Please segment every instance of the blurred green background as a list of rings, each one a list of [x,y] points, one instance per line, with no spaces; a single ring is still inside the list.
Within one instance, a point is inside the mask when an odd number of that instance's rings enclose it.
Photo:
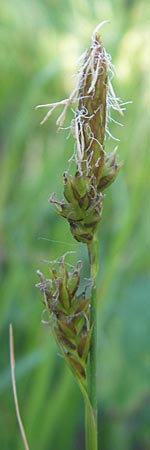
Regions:
[[[78,252],[69,256],[71,263],[77,258],[84,260],[83,276],[87,275],[87,255],[85,246],[74,243],[67,224],[62,218],[58,217],[47,200],[53,191],[62,198],[62,174],[68,167],[68,159],[73,153],[73,138],[67,139],[68,130],[57,133],[55,124],[58,110],[43,127],[38,126],[45,111],[34,111],[34,105],[66,98],[73,87],[78,57],[90,43],[91,32],[98,23],[106,18],[111,22],[102,28],[103,41],[116,67],[114,86],[117,93],[124,101],[132,100],[132,104],[128,105],[123,120],[124,128],[110,123],[111,133],[119,138],[119,157],[124,160],[124,166],[115,183],[107,192],[102,219],[99,229],[99,256],[100,266],[98,295],[99,305],[98,366],[99,436],[100,450],[150,450],[150,303],[149,298],[150,286],[149,269],[150,265],[149,232],[149,180],[150,162],[148,146],[150,92],[148,88],[150,37],[149,25],[150,11],[149,1],[123,0],[32,0],[1,0],[0,11],[0,38],[1,42],[0,59],[0,130],[1,134],[0,173],[0,196],[1,220],[0,237],[1,241],[0,258],[1,273],[0,294],[0,448],[4,450],[21,450],[23,446],[16,421],[10,378],[8,323],[13,323],[15,341],[16,377],[20,407],[31,450],[84,450],[84,410],[80,392],[59,354],[48,327],[41,325],[42,309],[41,296],[34,286],[37,281],[36,270],[39,269],[47,273],[48,267],[42,260],[51,260],[70,250]],[[111,150],[117,143],[107,138],[106,150]],[[68,114],[66,126],[71,118]]]

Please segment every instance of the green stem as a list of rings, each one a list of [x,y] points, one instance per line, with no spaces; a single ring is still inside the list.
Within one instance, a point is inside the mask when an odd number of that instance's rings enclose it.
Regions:
[[[97,443],[97,421],[95,420],[95,416],[91,403],[89,399],[89,396],[86,389],[85,388],[82,383],[79,382],[79,379],[78,382],[79,385],[84,398],[85,408],[85,442],[86,450],[98,450]]]
[[[91,411],[87,407],[86,416],[86,450],[97,450],[98,446],[97,445],[97,310],[96,287],[96,281],[98,269],[98,248],[97,237],[95,236],[91,243],[88,244],[88,250],[90,266],[90,276],[93,281],[93,286],[91,300],[90,320],[90,324],[93,328],[91,343],[90,357],[89,366],[89,388],[88,393],[91,406]],[[91,428],[90,424],[91,418],[91,412],[95,421],[95,425],[94,429],[96,434],[95,438],[91,440],[90,433]],[[93,441],[93,446],[88,443]]]
[[[97,422],[94,415],[93,410],[90,403],[87,403],[85,400],[85,446],[86,450],[96,450],[98,449],[97,444]]]

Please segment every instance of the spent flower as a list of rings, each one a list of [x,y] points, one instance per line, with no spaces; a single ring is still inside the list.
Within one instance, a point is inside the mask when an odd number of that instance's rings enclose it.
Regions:
[[[51,108],[46,117],[47,118],[58,104],[64,104],[64,109],[57,121],[57,126],[62,126],[68,106],[76,101],[76,108],[74,112],[74,119],[72,120],[70,128],[75,140],[75,153],[76,171],[74,177],[66,171],[63,178],[64,186],[64,196],[66,201],[58,202],[53,194],[49,201],[56,205],[57,212],[69,222],[72,234],[76,240],[87,244],[92,241],[102,214],[103,200],[104,197],[103,192],[115,179],[123,162],[116,162],[116,150],[110,154],[105,152],[105,139],[108,128],[107,122],[110,115],[110,108],[113,107],[122,113],[117,99],[111,84],[110,73],[113,69],[110,58],[103,45],[100,37],[96,31],[93,35],[91,47],[86,51],[78,74],[77,85],[73,92],[71,93],[70,98],[58,103],[51,104]]]

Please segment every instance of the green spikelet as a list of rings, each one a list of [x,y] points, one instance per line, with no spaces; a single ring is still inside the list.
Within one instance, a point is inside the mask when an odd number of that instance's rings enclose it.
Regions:
[[[48,310],[49,318],[55,338],[66,360],[76,377],[85,384],[87,383],[87,366],[88,354],[90,346],[91,332],[89,328],[89,310],[90,298],[86,299],[85,296],[85,289],[79,296],[77,293],[80,281],[80,274],[82,266],[81,261],[78,261],[76,265],[71,271],[67,271],[64,257],[60,257],[55,268],[50,269],[51,279],[46,279],[39,271],[40,283],[36,284],[44,296],[44,301],[45,305]]]

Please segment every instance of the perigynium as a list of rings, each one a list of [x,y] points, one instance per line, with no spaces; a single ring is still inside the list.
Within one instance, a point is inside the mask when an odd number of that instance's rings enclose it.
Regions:
[[[40,282],[35,286],[39,287],[44,297],[44,303],[49,316],[49,325],[64,358],[77,380],[83,394],[85,403],[85,436],[86,450],[97,450],[97,405],[96,382],[97,341],[96,334],[97,310],[96,279],[98,268],[98,253],[97,230],[102,214],[104,196],[104,192],[115,179],[122,165],[116,161],[116,149],[110,153],[105,151],[106,134],[110,135],[108,124],[112,109],[117,110],[122,114],[122,105],[116,97],[111,83],[113,68],[110,57],[106,52],[98,32],[103,22],[94,31],[90,48],[84,53],[77,79],[76,86],[69,98],[59,102],[37,106],[50,108],[42,122],[46,121],[56,107],[60,105],[64,106],[63,110],[57,121],[57,126],[62,127],[66,116],[67,108],[71,106],[74,116],[70,125],[70,129],[75,141],[74,151],[72,159],[75,163],[75,172],[73,176],[67,170],[63,176],[64,201],[57,200],[54,193],[50,198],[50,202],[55,205],[56,211],[68,221],[74,239],[87,245],[89,258],[90,274],[89,283],[91,292],[90,297],[86,295],[86,287],[79,295],[78,290],[80,283],[80,273],[82,264],[79,260],[75,267],[70,266],[66,261],[66,255],[61,256],[54,264],[50,264],[50,278],[46,279],[42,273],[38,271]]]

